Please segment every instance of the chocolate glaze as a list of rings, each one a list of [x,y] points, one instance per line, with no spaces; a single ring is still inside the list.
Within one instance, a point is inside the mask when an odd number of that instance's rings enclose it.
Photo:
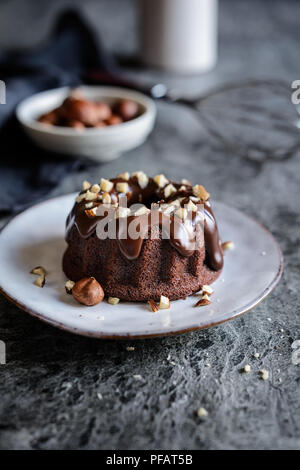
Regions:
[[[172,202],[179,198],[181,207],[189,202],[189,197],[193,195],[192,186],[186,185],[184,190],[178,190],[183,185],[172,182],[177,191],[170,198],[164,198],[164,188],[159,188],[153,180],[149,178],[148,184],[143,190],[139,187],[136,176],[127,181],[130,190],[126,195],[129,206],[136,203],[141,203],[150,208],[152,203],[157,203],[155,213],[152,217],[152,224],[154,216],[157,225],[162,229],[163,236],[169,231],[170,235],[169,240],[173,247],[183,256],[191,256],[195,250],[195,225],[198,231],[201,227],[199,214],[194,212],[191,220],[182,221],[179,217],[172,215],[167,216],[158,210],[159,205],[165,202]],[[116,223],[116,232],[120,250],[125,257],[130,260],[136,259],[140,254],[144,240],[151,228],[151,213],[138,216],[130,215],[126,218],[115,219],[114,214],[116,209],[111,206],[107,206],[107,212],[102,216],[97,216],[85,208],[86,200],[75,204],[67,219],[66,236],[67,243],[71,228],[75,225],[81,237],[88,238],[96,229],[97,223],[107,215],[111,223]],[[217,226],[209,200],[204,202],[204,239],[206,254],[205,262],[212,270],[217,271],[223,268],[223,252],[220,242]],[[132,222],[139,226],[139,238],[133,239],[129,236],[128,230]],[[111,179],[115,186],[110,193],[113,203],[118,201],[119,195],[115,188],[116,182],[125,182],[120,178]],[[102,204],[101,200],[94,200],[93,208]]]

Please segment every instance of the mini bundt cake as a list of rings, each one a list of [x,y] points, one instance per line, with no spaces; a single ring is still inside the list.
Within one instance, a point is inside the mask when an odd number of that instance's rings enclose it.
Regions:
[[[103,287],[105,295],[131,301],[139,301],[158,300],[162,294],[172,300],[183,298],[198,291],[201,287],[215,281],[221,273],[223,265],[223,252],[219,237],[217,225],[209,201],[209,195],[202,185],[192,186],[187,180],[177,183],[169,181],[163,174],[150,179],[144,172],[136,172],[131,176],[126,172],[111,180],[102,179],[99,184],[92,185],[86,181],[67,219],[66,230],[66,240],[68,245],[63,258],[63,270],[69,279],[76,281],[92,275]],[[103,210],[108,220],[116,224],[116,237],[99,238],[98,227],[103,218]],[[201,225],[203,229],[202,244],[196,248],[189,228],[197,229]],[[136,238],[129,236],[128,227],[131,222],[138,224],[140,236]],[[165,235],[165,222],[167,216],[170,224],[169,239]],[[156,223],[150,223],[150,215],[155,210],[157,216]],[[122,206],[121,197],[126,198],[129,209]],[[198,210],[202,206],[202,226]],[[134,209],[135,204],[140,204],[138,210]],[[188,212],[190,224],[186,223]],[[98,213],[102,207],[102,216]]]

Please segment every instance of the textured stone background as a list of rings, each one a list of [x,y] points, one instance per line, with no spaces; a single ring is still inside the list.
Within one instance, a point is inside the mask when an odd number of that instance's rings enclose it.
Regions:
[[[0,301],[0,339],[7,343],[7,364],[0,366],[0,448],[27,449],[253,449],[297,449],[300,443],[299,386],[299,367],[291,362],[292,342],[300,338],[299,326],[300,236],[299,223],[300,153],[284,162],[272,162],[256,165],[228,151],[215,139],[209,136],[189,110],[160,103],[156,128],[146,144],[116,161],[80,174],[70,175],[52,195],[74,191],[83,179],[92,175],[111,176],[124,169],[133,170],[142,169],[151,174],[163,171],[173,178],[189,177],[193,182],[203,181],[215,198],[239,208],[257,219],[270,229],[280,244],[285,256],[285,271],[281,283],[268,298],[250,313],[229,323],[204,331],[169,338],[130,342],[99,341],[73,336],[41,323],[19,310],[2,297]],[[220,57],[218,67],[206,76],[178,77],[156,71],[128,71],[142,80],[161,80],[191,95],[195,95],[210,86],[247,77],[283,78],[289,82],[299,78],[299,26],[300,4],[295,1],[222,0],[220,15]],[[57,11],[69,1],[35,2],[25,2],[10,0],[0,6],[0,45],[31,46],[44,38]],[[134,4],[128,0],[82,1],[81,8],[92,23],[100,29],[106,46],[115,53],[131,54],[136,48]],[[195,412],[200,405],[209,411],[207,419],[201,422]],[[270,371],[270,379],[262,382],[257,371],[263,367]],[[253,368],[248,375],[239,371],[248,362]],[[137,382],[132,374],[139,374],[144,378]],[[136,348],[131,353],[125,349],[129,344]],[[252,358],[255,351],[260,353],[260,359]],[[34,28],[29,27],[34,17]],[[169,354],[174,365],[167,360]]]

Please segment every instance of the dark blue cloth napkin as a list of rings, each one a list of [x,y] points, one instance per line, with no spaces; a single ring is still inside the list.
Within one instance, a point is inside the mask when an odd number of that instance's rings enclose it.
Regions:
[[[86,160],[53,154],[36,147],[23,133],[14,115],[15,106],[24,98],[37,92],[62,86],[78,86],[82,81],[82,76],[90,69],[102,69],[106,70],[113,66],[112,59],[106,55],[97,42],[91,29],[75,11],[69,11],[61,15],[48,42],[41,47],[30,52],[19,54],[15,53],[5,54],[0,52],[0,79],[6,83],[6,104],[0,104],[0,142],[1,146],[0,161],[0,214],[17,212],[45,196],[53,188],[70,172],[82,169],[89,164]]]

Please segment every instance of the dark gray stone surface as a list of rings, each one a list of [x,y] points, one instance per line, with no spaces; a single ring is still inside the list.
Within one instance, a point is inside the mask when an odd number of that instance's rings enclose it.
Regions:
[[[217,139],[209,136],[201,124],[189,110],[160,103],[157,124],[147,144],[114,162],[93,168],[89,172],[69,176],[53,195],[75,191],[83,179],[96,175],[111,176],[120,171],[144,169],[150,175],[161,171],[175,178],[188,177],[194,182],[203,181],[214,197],[238,208],[259,220],[272,232],[280,244],[285,257],[285,271],[282,280],[273,293],[253,311],[238,319],[208,330],[171,338],[125,342],[97,341],[70,335],[43,324],[16,308],[4,298],[0,298],[0,339],[5,341],[7,349],[7,365],[0,365],[0,448],[27,449],[270,449],[297,449],[300,443],[299,388],[299,367],[292,363],[292,343],[300,338],[299,325],[300,238],[299,223],[300,153],[296,151],[290,159],[280,162],[269,161],[261,165],[254,164],[225,149]],[[240,1],[226,0],[221,2],[220,33],[220,60],[217,68],[205,76],[177,77],[157,71],[129,72],[141,79],[162,80],[190,94],[202,92],[209,86],[246,77],[284,78],[289,82],[299,78],[299,1]],[[134,14],[132,1],[83,2],[87,16],[101,27],[107,44],[113,51],[132,52],[136,44],[133,32]],[[47,28],[36,27],[34,37],[25,31],[34,9],[25,10],[20,16],[25,30],[14,40],[30,44],[41,39]],[[59,2],[39,2],[40,25],[48,23]],[[0,7],[10,21],[7,27],[13,30],[13,7],[21,6],[23,2],[10,1]],[[196,409],[202,405],[210,412],[203,422],[196,416]],[[261,380],[258,371],[263,367],[271,373],[268,381]],[[253,368],[249,374],[241,374],[241,368],[248,363]],[[4,31],[0,27],[0,43],[5,44]],[[142,381],[134,380],[133,373],[143,376]],[[126,351],[128,345],[135,346],[135,351]],[[260,352],[259,360],[253,357],[254,352]],[[117,17],[113,12],[117,7],[120,13]],[[47,7],[52,14],[46,15]]]

